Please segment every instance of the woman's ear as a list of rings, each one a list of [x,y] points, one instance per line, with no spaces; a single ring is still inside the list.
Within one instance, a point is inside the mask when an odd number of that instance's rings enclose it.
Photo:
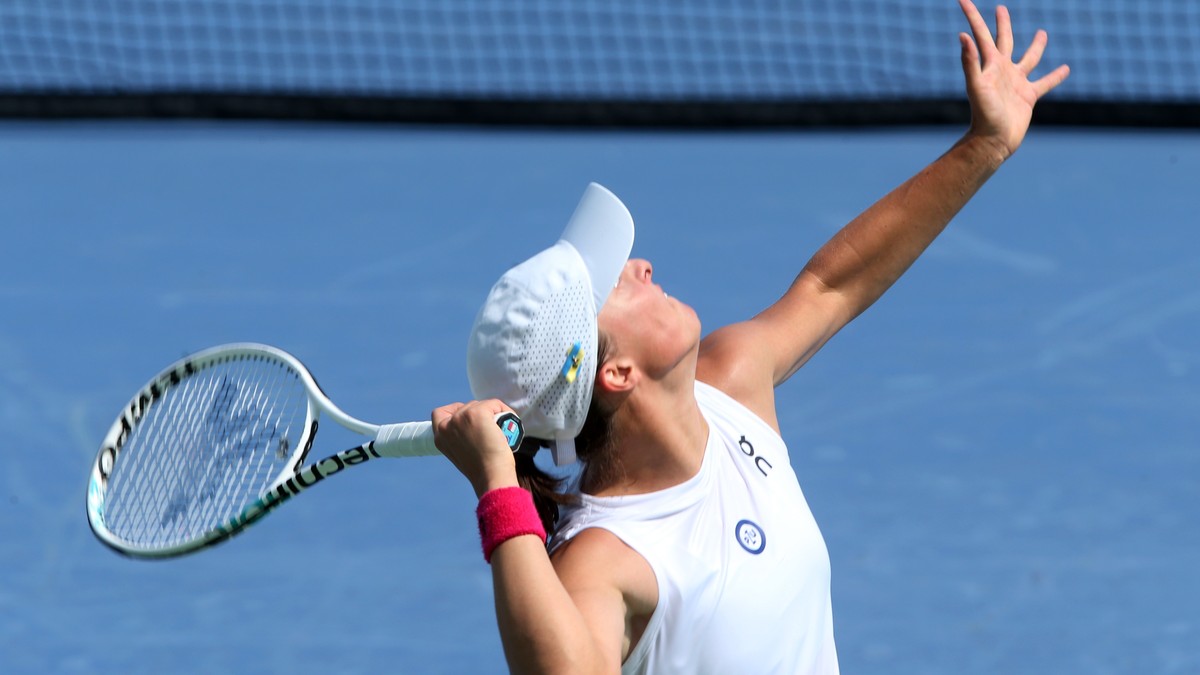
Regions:
[[[606,360],[599,368],[596,379],[597,387],[603,392],[611,394],[628,393],[634,389],[640,377],[640,372],[630,360],[617,357]]]

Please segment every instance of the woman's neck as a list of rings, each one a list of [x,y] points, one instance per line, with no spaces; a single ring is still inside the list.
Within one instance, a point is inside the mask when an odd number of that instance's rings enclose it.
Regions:
[[[654,382],[641,386],[622,402],[612,416],[611,431],[613,435],[615,459],[620,469],[606,485],[597,485],[591,493],[597,496],[615,496],[650,493],[682,483],[697,475],[703,462],[708,436],[708,426],[695,399],[694,378],[672,386],[668,383]]]

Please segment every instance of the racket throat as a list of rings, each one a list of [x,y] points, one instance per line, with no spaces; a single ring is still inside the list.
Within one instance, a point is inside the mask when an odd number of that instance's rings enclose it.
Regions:
[[[306,459],[312,447],[319,425],[319,420],[315,418],[311,420],[306,437],[301,450],[292,464],[292,470],[295,474]]]
[[[337,474],[349,467],[364,463],[381,456],[375,451],[373,441],[338,453],[304,468],[281,480],[267,492],[281,499],[289,498],[329,477]]]

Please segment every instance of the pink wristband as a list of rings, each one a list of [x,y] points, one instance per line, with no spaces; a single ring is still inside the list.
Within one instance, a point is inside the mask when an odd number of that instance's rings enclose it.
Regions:
[[[544,543],[546,539],[546,533],[533,501],[531,493],[521,487],[506,487],[488,491],[480,499],[476,511],[485,561],[490,562],[494,549],[502,543],[516,536],[531,534],[539,536]]]

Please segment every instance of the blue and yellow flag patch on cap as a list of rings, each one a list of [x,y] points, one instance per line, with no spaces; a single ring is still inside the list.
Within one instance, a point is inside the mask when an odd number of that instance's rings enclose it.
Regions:
[[[585,355],[581,342],[576,341],[568,351],[566,360],[562,368],[561,373],[568,383],[573,383],[577,376]]]

